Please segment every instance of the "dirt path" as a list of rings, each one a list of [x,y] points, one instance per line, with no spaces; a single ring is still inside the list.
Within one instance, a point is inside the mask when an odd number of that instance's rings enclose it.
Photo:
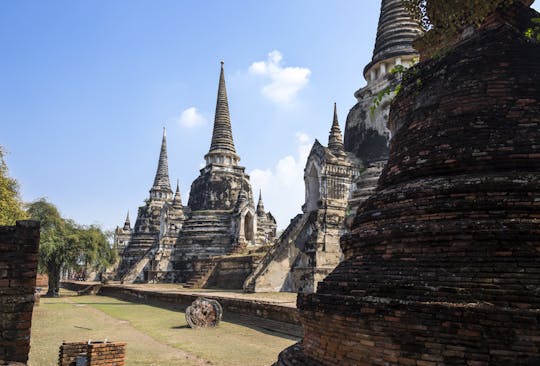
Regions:
[[[77,341],[90,339],[101,340],[106,338],[110,340],[120,340],[127,343],[127,365],[133,366],[166,365],[170,364],[191,366],[212,365],[213,363],[198,356],[160,342],[147,334],[136,329],[127,321],[115,318],[92,306],[73,302],[68,296],[57,299],[45,299],[40,306],[36,307],[33,324],[31,349],[29,366],[38,366],[55,365],[57,361],[57,351],[62,341]],[[80,318],[83,311],[84,316]]]

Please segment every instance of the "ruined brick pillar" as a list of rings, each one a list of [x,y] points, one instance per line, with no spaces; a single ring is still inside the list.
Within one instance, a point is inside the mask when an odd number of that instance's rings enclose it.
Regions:
[[[39,223],[35,221],[17,221],[16,226],[0,226],[0,364],[12,362],[27,363],[30,346],[30,334],[37,269],[39,238]]]
[[[519,2],[509,10],[491,15],[484,26],[467,35],[448,52],[424,61],[404,81],[403,89],[392,106],[389,122],[393,135],[389,160],[380,179],[377,192],[361,206],[350,235],[341,239],[345,260],[320,284],[316,294],[299,296],[298,304],[305,333],[304,340],[280,353],[278,365],[473,365],[477,366],[540,365],[540,44],[523,36],[530,19],[540,15]]]

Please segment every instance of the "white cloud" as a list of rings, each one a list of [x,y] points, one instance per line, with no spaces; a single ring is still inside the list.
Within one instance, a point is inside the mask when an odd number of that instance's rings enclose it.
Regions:
[[[205,117],[198,111],[196,107],[190,107],[185,110],[181,113],[179,121],[181,125],[185,127],[190,128],[202,125],[206,123]]]
[[[279,51],[275,50],[268,54],[268,60],[255,62],[249,67],[249,73],[253,75],[260,75],[268,78],[270,82],[261,89],[263,95],[272,101],[278,104],[287,104],[293,101],[300,90],[308,84],[311,72],[308,68],[298,67],[283,67],[281,64],[283,57]]]
[[[259,189],[261,189],[266,210],[270,210],[278,222],[278,228],[284,229],[295,215],[301,212],[301,207],[305,202],[304,182],[303,177],[304,169],[311,147],[311,140],[309,136],[302,132],[296,132],[296,156],[288,155],[280,159],[273,168],[261,169],[255,169],[250,172],[250,176],[254,191],[258,193]]]

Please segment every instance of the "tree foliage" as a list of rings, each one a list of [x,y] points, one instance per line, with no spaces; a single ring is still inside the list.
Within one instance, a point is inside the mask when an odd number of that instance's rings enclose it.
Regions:
[[[455,41],[464,30],[470,27],[478,27],[482,25],[488,16],[500,8],[508,7],[513,4],[519,2],[529,4],[531,1],[521,0],[402,0],[405,7],[413,19],[417,20],[420,25],[426,32],[424,36],[418,39],[415,43],[415,48],[428,51],[427,54],[429,54],[448,47]],[[537,34],[533,26],[527,30],[526,35],[534,39]]]
[[[525,36],[531,39],[538,41],[540,41],[540,18],[533,18],[531,19],[532,25],[528,28],[525,33]]]
[[[82,270],[102,270],[116,261],[116,252],[109,246],[108,235],[96,226],[86,226],[77,225],[74,221],[62,218],[57,208],[42,198],[28,205],[27,211],[30,217],[41,222],[41,237],[39,251],[39,262],[40,270],[47,273],[49,277],[49,287],[47,295],[54,296],[58,294],[60,278],[63,271],[70,270],[78,272]]]
[[[14,225],[16,220],[26,219],[27,215],[23,209],[22,203],[19,197],[19,187],[17,181],[9,176],[7,166],[4,159],[5,152],[0,145],[0,225]]]
[[[493,13],[498,7],[510,5],[518,0],[403,0],[406,8],[413,18],[418,21],[425,31],[432,30],[438,31],[439,30],[449,33],[454,34],[471,25],[480,26],[489,14]]]

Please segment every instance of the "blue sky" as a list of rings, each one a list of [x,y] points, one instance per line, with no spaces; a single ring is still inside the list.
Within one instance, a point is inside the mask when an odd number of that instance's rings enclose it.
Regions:
[[[251,175],[255,191],[262,187],[265,207],[274,213],[281,228],[299,211],[304,199],[302,173],[306,154],[316,137],[326,144],[332,117],[333,102],[337,102],[342,129],[348,111],[355,103],[353,92],[365,84],[361,71],[371,58],[379,10],[379,1],[338,0],[252,1],[136,1],[57,1],[3,1],[0,5],[0,143],[8,150],[7,160],[11,175],[19,181],[24,201],[45,197],[58,206],[63,215],[84,224],[99,224],[108,229],[122,223],[128,209],[133,216],[148,194],[155,172],[163,127],[167,128],[170,177],[179,179],[184,202],[209,147],[219,72],[219,61],[224,60],[234,139],[242,164]]]

